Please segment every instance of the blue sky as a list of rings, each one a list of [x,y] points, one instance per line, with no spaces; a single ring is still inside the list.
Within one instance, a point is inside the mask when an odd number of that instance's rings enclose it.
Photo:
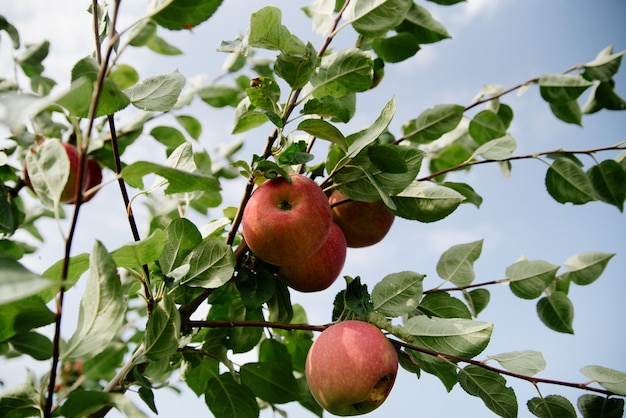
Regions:
[[[492,303],[477,319],[495,323],[494,336],[483,356],[525,349],[542,351],[548,365],[540,377],[577,382],[587,379],[578,372],[584,365],[595,364],[626,371],[626,340],[621,319],[625,317],[626,219],[616,208],[598,202],[582,206],[560,205],[545,192],[544,179],[547,166],[538,160],[514,162],[511,178],[506,180],[495,165],[477,167],[468,174],[453,175],[451,179],[469,182],[485,199],[480,209],[465,204],[442,222],[427,224],[397,220],[387,238],[375,247],[350,250],[343,274],[361,277],[370,288],[386,274],[410,269],[427,275],[425,289],[439,285],[435,267],[440,254],[452,245],[485,239],[482,254],[476,264],[477,282],[504,278],[504,270],[521,256],[561,264],[572,255],[589,251],[617,252],[601,279],[587,288],[573,287],[570,294],[576,308],[575,336],[558,334],[545,328],[537,318],[534,301],[517,300],[505,286],[491,287]],[[616,52],[626,48],[623,24],[626,18],[626,3],[616,0],[588,1],[578,0],[470,0],[466,3],[448,8],[421,1],[445,25],[453,38],[424,48],[412,60],[386,67],[386,77],[379,87],[358,100],[358,114],[346,132],[357,131],[373,121],[384,104],[395,95],[398,109],[391,127],[397,134],[402,123],[441,102],[468,105],[485,84],[502,84],[507,88],[545,73],[560,73],[572,65],[591,61],[600,50],[613,43]],[[319,45],[322,40],[311,32],[309,20],[298,10],[308,2],[290,0],[274,1],[227,0],[212,20],[190,33],[160,33],[187,53],[184,57],[158,58],[141,50],[130,50],[123,61],[136,66],[142,77],[178,70],[188,77],[205,73],[209,81],[219,73],[224,56],[214,51],[222,40],[232,39],[247,29],[249,14],[267,3],[281,7],[285,24],[303,39]],[[516,111],[510,131],[518,143],[517,155],[559,148],[586,149],[610,145],[626,139],[626,119],[623,113],[605,112],[585,117],[582,128],[555,120],[533,86],[523,95],[511,94],[502,99]],[[91,50],[84,28],[89,22],[85,3],[68,0],[48,1],[45,10],[34,0],[5,4],[3,14],[21,29],[24,42],[37,42],[44,36],[52,41],[52,49],[46,64],[51,77],[67,81],[71,65]],[[426,374],[420,379],[401,370],[394,388],[386,403],[368,417],[387,417],[394,415],[439,418],[454,416],[491,416],[480,400],[465,394],[457,385],[449,395],[439,381]],[[115,186],[105,188],[82,213],[83,230],[78,234],[74,253],[88,251],[97,237],[111,250],[131,240]],[[211,151],[220,143],[230,141],[231,110],[215,110],[197,102],[192,111],[205,122],[200,145]],[[206,416],[204,401],[187,392],[182,398],[167,389],[156,393],[160,416]],[[328,323],[334,296],[344,285],[340,280],[326,291],[314,294],[292,293],[292,300],[305,306],[311,323]],[[42,271],[63,255],[55,224],[49,223],[49,243],[26,263],[35,271]],[[537,393],[530,383],[507,379],[517,391],[520,417],[531,417],[524,403]],[[259,152],[268,128],[243,134],[248,152]],[[25,364],[13,363],[2,368],[1,380],[21,382]],[[562,394],[574,402],[583,392],[541,385],[542,395]],[[231,185],[224,198],[236,205],[243,191]],[[297,405],[286,405],[291,417],[313,416]],[[121,9],[137,16],[144,7],[128,0]],[[626,70],[616,78],[618,92],[626,96]],[[0,75],[6,75],[6,49],[0,49]],[[337,47],[348,45],[353,38],[348,32],[338,37]],[[143,158],[150,145],[134,147],[135,156]],[[78,301],[80,286],[68,293]],[[47,362],[28,367],[44,370]],[[615,154],[603,153],[599,159],[611,158]],[[72,323],[68,318],[65,329],[70,331]],[[267,410],[261,416],[272,417]]]

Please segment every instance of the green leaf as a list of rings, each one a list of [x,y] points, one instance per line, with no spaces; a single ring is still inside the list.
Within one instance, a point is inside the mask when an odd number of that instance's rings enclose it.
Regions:
[[[18,56],[16,62],[22,69],[27,76],[27,77],[32,78],[40,74],[44,71],[43,60],[47,57],[49,52],[50,42],[46,40],[39,43],[26,45],[25,51]]]
[[[480,312],[487,306],[490,300],[490,292],[486,289],[476,289],[469,292],[463,292],[464,297],[468,304],[473,316],[477,317]]]
[[[116,64],[110,72],[109,76],[112,82],[116,84],[120,89],[125,89],[130,87],[135,84],[139,81],[139,75],[135,69],[129,65],[125,64]]]
[[[268,302],[275,292],[275,280],[268,277],[265,277],[257,271],[244,268],[241,268],[237,273],[236,285],[241,295],[241,298],[247,308],[252,309],[261,307],[264,303]]]
[[[28,173],[29,179],[35,193],[43,204],[49,209],[54,210],[59,206],[63,191],[70,177],[70,163],[68,155],[63,146],[58,140],[51,139],[45,141],[37,148],[36,152],[28,152],[25,158],[25,162]]]
[[[463,389],[471,395],[479,397],[489,409],[499,416],[506,418],[516,418],[518,410],[517,398],[513,389],[506,386],[506,380],[498,373],[473,365],[470,365],[461,370],[459,377],[459,381]]]
[[[174,0],[166,2],[169,3],[152,17],[162,27],[172,30],[190,29],[209,19],[215,12],[221,4],[223,0]]]
[[[248,44],[253,47],[264,48],[270,50],[277,50],[287,54],[300,54],[305,53],[306,48],[303,42],[290,32],[288,28],[281,23],[282,19],[282,12],[278,7],[267,6],[251,15],[250,24],[250,29],[248,35]]]
[[[593,61],[584,64],[585,75],[592,79],[609,82],[619,69],[623,55],[626,51],[614,54],[613,51],[613,45],[611,45],[601,51]]]
[[[271,112],[278,113],[278,102],[280,99],[280,89],[278,84],[272,77],[259,77],[254,79],[254,83],[246,89],[246,92],[252,105],[259,109]]]
[[[590,178],[597,196],[600,200],[617,207],[622,213],[624,209],[624,202],[626,198],[626,170],[615,160],[609,159],[591,167],[588,173],[589,178]]]
[[[461,203],[469,203],[474,205],[479,209],[483,200],[481,196],[468,184],[464,183],[457,183],[448,181],[440,184],[443,186],[452,189],[460,193],[466,199]]]
[[[116,266],[113,259],[100,242],[96,241],[89,259],[90,268],[84,293],[79,307],[78,320],[75,330],[62,353],[64,361],[87,359],[96,355],[106,348],[107,344],[115,338],[125,318],[126,305],[120,280],[117,276]]]
[[[576,100],[585,90],[594,84],[579,75],[559,74],[545,74],[540,77],[538,82],[540,89],[540,93],[543,99],[549,103],[561,103]]]
[[[265,362],[243,364],[240,369],[241,380],[243,384],[251,389],[257,397],[274,404],[281,404],[293,401],[299,399],[299,388],[291,370],[280,363]]]
[[[237,107],[242,98],[242,89],[233,86],[215,83],[201,88],[198,92],[199,98],[211,106],[219,108],[228,106]]]
[[[40,408],[40,400],[39,385],[35,378],[34,373],[27,371],[27,382],[8,388],[0,393],[0,415],[4,417],[17,418],[39,416],[43,413]]]
[[[175,148],[185,143],[186,139],[182,132],[174,127],[168,126],[157,126],[150,131],[150,135],[156,139],[159,142],[169,148]]]
[[[69,263],[66,280],[62,282],[61,277],[63,269],[64,260],[62,259],[55,263],[42,273],[42,276],[48,279],[53,280],[55,285],[51,289],[40,292],[39,295],[46,303],[53,299],[62,283],[66,290],[72,287],[77,282],[84,272],[88,271],[89,265],[89,253],[83,253],[70,258]]]
[[[460,300],[452,296],[447,292],[433,292],[425,295],[419,304],[418,311],[428,316],[435,316],[441,318],[450,318],[471,319],[472,316],[466,305]]]
[[[396,273],[387,275],[375,285],[372,291],[372,301],[375,309],[387,316],[394,317],[401,316],[412,311],[417,307],[422,296],[424,275],[409,271]]]
[[[384,35],[386,32],[400,24],[404,19],[413,2],[410,0],[374,0],[366,2],[350,2],[346,8],[342,16],[347,22],[351,24],[356,31],[361,34],[372,37]]]
[[[154,305],[153,309],[148,318],[144,338],[144,355],[148,360],[155,361],[168,358],[178,351],[179,345],[180,315],[171,297],[166,293],[160,301]]]
[[[544,370],[546,366],[545,360],[541,352],[529,350],[522,351],[519,351],[503,353],[487,357],[488,359],[495,360],[505,369],[512,372],[528,376],[532,376]]]
[[[396,29],[399,33],[410,32],[416,39],[419,44],[428,44],[437,42],[450,37],[450,35],[442,24],[433,18],[429,11],[416,3],[414,2],[405,19]]]
[[[220,363],[217,359],[201,354],[184,352],[183,355],[183,363],[181,369],[183,372],[181,377],[198,397],[205,393],[207,387],[208,381],[212,378],[219,376],[219,367]]]
[[[299,123],[297,129],[306,132],[314,137],[330,141],[331,142],[337,144],[344,149],[347,148],[344,135],[332,124],[322,119],[310,118],[312,119],[306,119]]]
[[[574,306],[565,293],[561,292],[555,292],[548,296],[541,298],[537,304],[537,311],[540,319],[547,327],[557,332],[573,334],[574,333],[572,324],[574,315]]]
[[[318,62],[317,52],[311,43],[307,43],[304,53],[296,54],[288,54],[282,53],[278,55],[274,64],[274,70],[277,75],[286,81],[293,90],[304,87],[309,81],[314,73]]]
[[[122,412],[125,417],[132,418],[147,418],[147,416],[133,404],[129,398],[119,393],[109,393],[101,391],[89,390],[77,390],[70,393],[67,400],[64,402],[59,411],[62,416],[69,418],[78,418],[87,416],[98,411],[105,406],[110,406],[115,408]]]
[[[23,299],[29,296],[34,295],[52,286],[54,282],[29,271],[17,261],[11,257],[4,255],[0,255],[0,306]]]
[[[156,260],[162,252],[166,242],[166,237],[164,232],[157,228],[151,235],[137,242],[125,245],[112,252],[111,255],[118,268],[137,269],[144,265]]]
[[[613,82],[600,82],[594,86],[590,95],[589,96],[587,101],[582,110],[583,113],[587,114],[594,113],[602,109],[615,110],[622,110],[626,109],[626,101],[615,92]]]
[[[570,101],[558,102],[550,103],[550,108],[554,115],[559,119],[564,122],[582,126],[582,115],[583,113],[578,102],[575,99]]]
[[[614,398],[608,398],[601,396],[589,394],[584,394],[578,398],[577,406],[584,418],[622,418],[624,413],[624,399]]]
[[[330,96],[326,96],[316,99],[317,98],[312,98],[307,101],[301,111],[302,114],[313,114],[329,119],[334,122],[348,122],[353,117],[356,110],[356,97],[355,93],[349,93],[339,98],[337,98]]]
[[[34,359],[41,361],[49,359],[52,355],[53,350],[52,343],[48,338],[43,335],[33,331],[17,334],[8,340],[15,351],[28,355]]]
[[[4,341],[17,334],[28,332],[29,330],[44,326],[54,322],[55,316],[46,306],[40,297],[36,296],[31,296],[11,303],[0,305],[0,341]]]
[[[473,158],[479,155],[488,160],[493,160],[500,161],[509,159],[513,154],[517,146],[515,139],[510,134],[506,134],[505,136],[491,140],[485,143],[475,150],[471,158]]]
[[[20,46],[20,38],[19,33],[16,27],[9,22],[7,20],[4,16],[0,15],[0,31],[5,31],[9,36],[11,38],[13,49],[17,50]]]
[[[213,239],[209,238],[204,240],[191,251],[184,260],[183,264],[189,264],[189,270],[181,280],[181,284],[194,287],[213,288],[219,287],[227,282],[231,279],[234,272],[235,264],[235,257],[231,247],[219,239]]]
[[[421,182],[415,181],[401,192],[393,196],[392,199],[396,205],[396,209],[391,211],[396,215],[406,219],[415,220],[422,222],[434,222],[444,218],[453,212],[462,202],[465,199],[463,195],[450,188],[427,182]]]
[[[408,166],[402,155],[398,150],[398,147],[394,145],[371,145],[367,147],[367,152],[369,158],[376,168],[385,173],[400,174],[408,172]]]
[[[323,56],[316,72],[311,78],[311,83],[313,87],[313,96],[317,98],[328,96],[339,98],[349,93],[360,92],[365,91],[371,88],[373,75],[373,60],[369,54],[353,47]]]
[[[213,414],[217,417],[250,418],[258,418],[259,414],[259,407],[256,400],[255,395],[249,388],[236,382],[233,376],[229,373],[225,373],[217,377],[211,378],[207,383],[207,387],[205,393],[205,402]]]
[[[241,133],[260,126],[266,123],[269,119],[266,113],[252,105],[249,98],[247,97],[241,100],[237,106],[235,113],[235,121],[232,133],[235,134]]]
[[[165,232],[166,236],[165,244],[159,258],[159,264],[164,274],[167,275],[175,269],[181,266],[185,257],[202,242],[202,237],[196,226],[189,220],[185,218],[176,218],[168,226]]]
[[[421,370],[437,377],[444,385],[447,391],[450,392],[459,381],[459,375],[455,364],[427,354],[416,351],[409,351],[409,353],[414,362],[418,365]]]
[[[127,89],[125,91],[134,106],[142,110],[147,111],[165,112],[173,109],[186,82],[185,77],[177,71],[166,75],[160,75],[147,78]]]
[[[560,157],[555,160],[547,171],[545,180],[547,191],[557,202],[562,203],[570,202],[574,204],[583,204],[591,201],[596,200],[596,194],[591,180],[577,164],[568,158]]]
[[[505,274],[506,278],[510,281],[510,290],[517,296],[524,299],[534,299],[540,296],[544,291],[555,279],[559,267],[547,262],[540,260],[533,261],[527,260],[521,260],[507,267]]]
[[[402,32],[393,36],[385,38],[375,38],[372,44],[373,49],[379,58],[386,62],[397,63],[405,60],[415,55],[420,50],[420,46],[418,41],[414,35],[408,32]]]
[[[626,396],[626,373],[601,366],[593,365],[583,367],[580,371],[584,376],[598,383],[607,390],[622,396]]]
[[[174,56],[184,54],[182,50],[174,46],[168,42],[164,39],[158,36],[154,36],[150,38],[146,45],[149,49],[159,54],[169,56]]]
[[[471,284],[475,277],[473,265],[480,255],[482,250],[483,240],[480,240],[469,243],[456,245],[451,247],[442,254],[437,264],[437,272],[443,280],[450,281],[454,284],[461,287]]]
[[[534,415],[541,418],[576,418],[577,416],[575,409],[571,402],[564,397],[559,395],[550,395],[545,397],[536,397],[529,400],[527,404],[529,411]]]
[[[367,128],[356,133],[350,135],[345,139],[349,145],[346,155],[346,158],[354,158],[366,147],[376,140],[383,132],[385,132],[392,120],[396,110],[396,104],[395,97],[392,98],[384,107],[375,122]]]
[[[494,139],[502,137],[506,134],[506,128],[504,123],[496,113],[490,110],[483,110],[473,117],[469,124],[469,133],[474,140],[479,144],[482,145]]]
[[[574,255],[564,262],[564,266],[569,270],[563,276],[563,280],[570,280],[578,285],[587,285],[592,283],[600,277],[610,260],[615,254],[596,252],[589,252]]]
[[[427,144],[439,138],[444,134],[451,131],[457,127],[462,118],[465,109],[463,106],[454,104],[442,104],[429,109],[423,112],[415,119],[409,121],[402,126],[404,137],[410,141],[419,144]]]
[[[404,327],[413,337],[413,342],[417,345],[448,354],[453,355],[472,358],[481,353],[486,347],[489,342],[493,329],[493,324],[471,320],[454,318],[450,319],[433,317],[431,318],[421,315],[409,318],[405,323]]]
[[[338,321],[348,319],[356,319],[365,320],[367,314],[373,311],[374,309],[366,284],[362,284],[359,276],[353,279],[346,277],[347,283],[346,289],[341,291],[336,296],[333,305],[332,321]]]

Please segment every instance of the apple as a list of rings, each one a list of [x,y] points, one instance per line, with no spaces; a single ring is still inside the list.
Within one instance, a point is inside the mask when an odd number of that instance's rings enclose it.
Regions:
[[[330,326],[319,335],[310,348],[306,359],[305,374],[310,391],[318,403],[327,411],[335,415],[344,416],[359,415],[371,412],[382,404],[392,389],[398,371],[398,357],[395,349],[379,328],[369,323],[355,320],[347,320]]]
[[[68,143],[62,143],[67,155],[69,162],[69,174],[68,179],[61,194],[60,202],[70,204],[75,202],[76,190],[76,184],[79,166],[79,157],[78,150],[72,145]],[[102,180],[102,171],[100,165],[94,159],[88,159],[83,181],[82,193],[100,184]],[[33,191],[25,161],[24,163],[24,183]],[[84,203],[90,199],[96,194],[93,193],[84,199]],[[37,153],[38,147],[34,147],[29,152]]]
[[[324,290],[331,286],[335,281],[341,272],[345,263],[347,248],[346,240],[343,233],[339,227],[333,221],[329,237],[319,250],[312,256],[302,262],[279,267],[278,273],[286,282],[289,287],[302,292],[312,292]]]
[[[333,221],[332,213],[326,196],[318,184],[309,178],[299,174],[291,174],[291,182],[283,176],[264,181],[252,194],[244,210],[242,218],[242,234],[249,248],[256,256],[268,263],[278,266],[300,263],[314,255],[326,241],[329,235]]]
[[[334,190],[329,199],[332,210],[335,223],[337,223],[344,233],[348,247],[355,248],[370,246],[379,242],[385,237],[394,222],[395,216],[390,212],[382,201],[366,202],[350,200],[347,196],[343,195],[340,191]]]

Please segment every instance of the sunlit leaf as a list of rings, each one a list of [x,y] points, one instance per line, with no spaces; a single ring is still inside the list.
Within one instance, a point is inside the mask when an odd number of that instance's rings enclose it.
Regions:
[[[614,393],[622,396],[626,396],[626,373],[601,366],[593,365],[583,367],[580,371],[583,375],[599,384],[606,389]]]
[[[511,157],[517,146],[515,139],[511,135],[507,134],[504,136],[485,143],[475,150],[472,158],[479,155],[488,160],[505,160]]]
[[[396,215],[407,219],[416,220],[423,222],[433,222],[444,218],[453,212],[461,203],[465,199],[463,195],[450,188],[426,182],[418,182],[416,181],[401,192],[393,196],[392,199],[396,205],[397,209],[393,211]]]
[[[179,96],[186,82],[185,77],[177,71],[166,75],[160,75],[147,78],[124,91],[130,98],[132,104],[138,108],[147,111],[169,111],[175,106]]]
[[[622,57],[626,51],[613,54],[613,45],[611,45],[601,51],[593,61],[584,64],[585,74],[591,78],[605,82],[610,81],[617,72],[621,64]]]
[[[588,88],[592,86],[592,83],[579,75],[561,74],[544,74],[539,79],[540,92],[543,99],[550,103],[561,103],[575,100]]]
[[[413,337],[415,344],[448,354],[466,357],[473,357],[481,353],[486,347],[490,339],[493,329],[493,324],[465,319],[449,319],[433,317],[430,318],[422,315],[409,318],[405,323],[404,327]]]
[[[587,285],[592,283],[599,278],[605,269],[608,263],[615,254],[596,252],[589,252],[587,253],[582,253],[571,257],[564,262],[564,266],[569,270],[563,275],[563,279],[570,280],[578,285]]]
[[[438,105],[423,112],[415,119],[411,120],[404,124],[402,128],[405,137],[411,141],[420,144],[424,144],[429,143],[439,138],[444,134],[451,131],[458,126],[464,112],[464,107],[460,105],[450,104]]]
[[[388,316],[393,317],[401,316],[414,310],[417,306],[422,295],[422,282],[425,276],[414,272],[406,271],[387,275],[375,285],[372,291],[372,301],[374,305],[374,309]]]
[[[11,257],[4,255],[0,255],[0,305],[7,304],[38,293],[53,286],[54,282],[36,274],[28,270],[17,261]]]
[[[517,296],[524,299],[534,299],[540,296],[544,291],[555,279],[559,267],[550,263],[540,260],[530,261],[532,260],[521,260],[507,267],[505,274],[506,278],[510,281],[510,290]]]
[[[358,49],[345,49],[340,51],[324,56],[316,73],[312,76],[311,81],[314,97],[319,98],[326,96],[330,96],[338,98],[350,93],[368,90],[372,86],[373,68],[373,60],[369,54]]]
[[[150,360],[155,361],[168,358],[178,350],[179,343],[180,316],[173,301],[169,295],[165,294],[158,304],[154,305],[153,309],[149,316],[144,337],[144,355]]]
[[[458,286],[466,286],[472,283],[475,277],[473,265],[480,255],[482,250],[483,240],[480,240],[469,243],[456,245],[451,247],[442,254],[437,264],[437,272],[442,279],[449,281]]]
[[[541,352],[529,350],[519,351],[503,353],[490,356],[487,358],[495,360],[504,368],[512,372],[528,376],[532,376],[544,370],[546,366],[545,360]]]
[[[373,0],[364,2],[362,1],[350,2],[344,12],[342,17],[351,24],[356,31],[367,36],[379,36],[383,35],[389,30],[401,23],[404,19],[413,2],[410,0]]]

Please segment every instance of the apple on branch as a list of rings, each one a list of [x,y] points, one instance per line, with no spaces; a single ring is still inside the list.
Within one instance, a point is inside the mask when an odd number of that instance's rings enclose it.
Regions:
[[[305,372],[307,383],[314,398],[325,410],[335,415],[348,416],[366,414],[380,406],[388,396],[394,384],[398,368],[398,355],[393,345],[377,327],[369,323],[355,320],[347,320],[330,326],[319,335],[310,348],[306,359]]]
[[[250,250],[263,261],[278,266],[283,266],[303,262],[314,255],[328,239],[333,221],[332,213],[326,196],[319,185],[308,177],[298,174],[290,175],[291,182],[283,176],[265,181],[253,192],[245,208],[242,219],[242,234]]]
[[[278,269],[278,274],[286,281],[287,285],[296,290],[303,292],[312,292],[324,290],[331,286],[335,281],[341,272],[345,262],[347,250],[346,240],[343,233],[339,227],[333,222],[331,226],[330,236],[322,246],[314,255],[299,263],[282,266]]]
[[[379,242],[384,238],[389,231],[394,221],[395,217],[387,208],[382,201],[370,202],[355,201],[350,199],[339,191],[335,189],[328,199],[332,209],[334,220],[344,232],[348,247],[355,248],[370,246]]]

